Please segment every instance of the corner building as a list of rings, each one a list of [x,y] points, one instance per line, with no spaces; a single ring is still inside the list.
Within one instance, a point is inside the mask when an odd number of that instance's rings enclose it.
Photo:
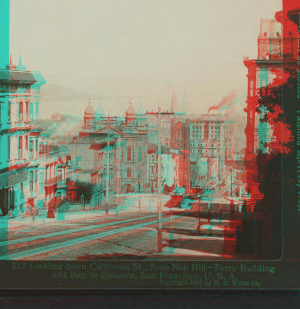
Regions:
[[[40,131],[37,124],[39,116],[39,108],[40,88],[45,82],[43,76],[38,72],[27,71],[21,63],[17,67],[10,59],[10,64],[4,69],[0,69],[0,173],[0,202],[2,214],[5,215],[8,211],[16,208],[22,211],[26,203],[33,204],[37,197],[38,167],[37,161],[39,154],[39,137]]]

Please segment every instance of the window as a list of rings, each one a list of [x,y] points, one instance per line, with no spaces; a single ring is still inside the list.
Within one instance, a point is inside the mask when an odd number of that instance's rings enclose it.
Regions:
[[[33,192],[33,171],[30,171],[30,191]]]
[[[25,120],[28,121],[29,119],[29,105],[28,100],[25,104],[26,109],[25,112]]]
[[[254,87],[254,81],[250,81],[250,96],[253,96],[254,92],[253,85]]]
[[[138,172],[138,178],[140,179],[142,176],[141,169],[139,169]]]
[[[142,160],[142,149],[140,146],[138,149],[138,161],[141,162]]]
[[[36,169],[35,176],[35,181],[36,191],[38,188],[38,172]]]
[[[23,102],[20,102],[19,105],[19,122],[23,122]]]
[[[40,103],[36,102],[35,105],[36,103],[35,113],[35,117],[37,121],[39,118],[39,105],[38,104]],[[33,114],[32,117],[33,119]],[[33,111],[33,108],[32,109]]]
[[[25,148],[27,152],[28,150],[28,136],[26,136],[25,139]]]
[[[42,191],[43,187],[43,173],[41,172],[39,176],[39,179],[40,189],[38,190]]]
[[[39,150],[38,145],[38,139],[36,139],[36,149],[35,147],[36,153],[36,157],[38,157],[38,148]]]
[[[10,137],[8,137],[7,140],[7,148],[8,158],[10,161]]]
[[[3,143],[4,141],[4,137],[0,136],[0,163],[3,159],[3,162],[6,158],[5,157],[5,152]]]
[[[34,140],[30,139],[29,144],[29,158],[32,159],[33,157],[33,141]]]
[[[11,102],[9,102],[8,107],[8,122],[11,123]]]
[[[33,104],[31,101],[29,104],[29,120],[32,121],[33,121]]]
[[[151,175],[154,175],[155,173],[155,166],[152,166],[151,169]]]
[[[127,168],[127,178],[131,178],[131,168]]]
[[[131,148],[130,145],[127,149],[127,161],[131,161]]]
[[[19,136],[19,141],[18,154],[18,158],[21,159],[22,159],[23,155],[23,149],[22,140],[22,136]]]

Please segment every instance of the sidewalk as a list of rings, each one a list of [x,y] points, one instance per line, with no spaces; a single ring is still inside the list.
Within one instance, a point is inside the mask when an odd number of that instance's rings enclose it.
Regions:
[[[99,210],[95,211],[85,211],[65,213],[55,213],[55,218],[47,218],[47,213],[35,217],[34,221],[32,216],[24,218],[19,217],[17,218],[9,218],[8,223],[9,227],[15,227],[25,225],[54,225],[67,223],[71,223],[78,220],[87,219],[91,219],[97,216],[97,217],[107,215],[102,211]],[[112,214],[110,213],[109,212],[108,216]]]
[[[162,199],[163,203],[171,197],[167,196],[143,195],[137,194],[136,195],[120,196],[120,201],[118,206],[109,208],[108,214],[104,209],[91,210],[65,211],[59,212],[55,210],[55,218],[47,218],[47,210],[43,209],[39,210],[40,214],[35,217],[34,221],[32,215],[24,218],[20,217],[10,218],[8,216],[0,217],[0,225],[4,225],[8,224],[10,230],[26,225],[31,226],[66,224],[81,220],[83,224],[85,219],[91,219],[95,217],[117,217],[118,215],[143,212],[152,213],[157,213],[158,209],[157,207],[158,201]],[[69,208],[72,209],[76,208],[79,205],[70,205]],[[93,205],[87,206],[87,208],[92,209]],[[161,210],[167,210],[161,207]]]

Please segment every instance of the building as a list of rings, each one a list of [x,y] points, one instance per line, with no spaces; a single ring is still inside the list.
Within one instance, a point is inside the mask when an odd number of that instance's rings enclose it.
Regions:
[[[241,159],[241,154],[243,153],[244,143],[243,137],[240,133],[243,128],[243,123],[238,121],[235,117],[231,117],[219,115],[186,115],[183,126],[183,146],[182,150],[186,158],[184,161],[186,166],[185,177],[186,188],[197,188],[201,187],[212,186],[220,190],[224,190],[223,183],[226,166],[230,161],[237,161]]]
[[[75,168],[71,160],[69,150],[65,148],[63,150],[57,141],[52,141],[49,133],[43,131],[40,136],[39,156],[37,160],[38,168],[38,183],[36,184],[37,188],[37,204],[39,208],[43,208],[48,211],[47,218],[55,218],[54,210],[56,210],[60,204],[66,201],[74,202],[76,198]]]
[[[38,169],[37,158],[38,160],[39,139],[40,131],[38,127],[40,87],[46,82],[40,73],[27,70],[21,63],[17,66],[12,63],[12,58],[10,58],[10,64],[4,69],[0,69],[0,147],[1,151],[0,162],[0,180],[2,213],[5,214],[10,209],[24,210],[26,203],[33,204],[37,198]]]
[[[72,158],[76,165],[76,177],[79,180],[95,184],[94,201],[95,205],[115,204],[115,197],[125,193],[135,193],[149,191],[149,184],[147,181],[147,160],[148,138],[148,131],[146,126],[137,123],[136,113],[131,103],[126,112],[125,120],[115,117],[104,116],[103,111],[98,108],[100,114],[95,115],[94,108],[89,104],[84,113],[84,123],[82,129],[72,143]]]
[[[267,153],[269,152],[268,142],[272,139],[273,132],[269,123],[262,121],[268,111],[261,109],[257,112],[256,108],[258,99],[268,96],[269,90],[269,86],[277,75],[281,73],[286,69],[298,69],[298,30],[296,25],[288,19],[286,8],[284,8],[284,12],[277,12],[274,19],[261,19],[260,30],[257,41],[258,45],[258,53],[255,59],[244,58],[244,64],[248,71],[247,77],[248,79],[248,90],[246,103],[247,123],[245,131],[246,135],[246,153],[244,158],[246,170],[246,179],[248,190],[251,195],[253,202],[262,198],[258,189],[258,173],[256,165],[256,157],[258,152]],[[287,5],[286,0],[283,5]]]
[[[39,122],[40,89],[46,82],[40,72],[35,72],[26,70],[25,66],[21,64],[21,58],[18,66],[14,65],[10,57],[10,64],[4,69],[0,69],[0,199],[1,211],[4,215],[11,210],[19,212],[29,212],[29,209],[34,206],[42,209],[51,210],[50,217],[54,217],[53,209],[59,200],[64,199],[68,193],[71,199],[74,195],[74,189],[72,179],[72,167],[67,155],[59,153],[57,147],[49,144],[50,134],[42,131]]]
[[[147,181],[149,185],[149,189],[151,193],[158,193],[158,146],[155,144],[149,143],[147,155]]]

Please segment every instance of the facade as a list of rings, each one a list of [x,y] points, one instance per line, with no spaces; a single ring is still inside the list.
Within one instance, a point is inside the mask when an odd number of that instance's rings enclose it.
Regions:
[[[72,158],[76,165],[76,176],[78,180],[92,183],[95,185],[94,200],[95,205],[116,204],[115,198],[120,194],[129,193],[135,193],[149,191],[149,185],[147,181],[147,160],[148,138],[148,131],[146,126],[137,124],[136,113],[131,103],[126,112],[125,121],[116,117],[104,117],[103,114],[95,116],[94,110],[90,104],[85,111],[84,118],[84,124],[79,134],[72,142]]]
[[[65,198],[68,191],[70,196],[74,196],[74,190],[70,174],[71,166],[67,159],[67,155],[62,156],[49,145],[49,134],[42,132],[39,126],[39,117],[40,89],[45,83],[43,76],[38,72],[34,72],[27,70],[21,63],[21,58],[18,66],[14,65],[11,59],[9,65],[4,69],[0,69],[0,202],[2,215],[5,215],[11,211],[30,213],[29,209],[33,207],[49,210],[49,206],[52,214],[49,217],[54,217],[53,208],[57,203],[57,196],[61,199]]]
[[[240,150],[244,147],[243,141],[239,141],[238,132],[242,132],[240,126],[234,117],[210,115],[198,116],[159,110],[143,113],[141,107],[137,116],[131,102],[126,112],[124,119],[105,116],[100,103],[95,112],[90,103],[85,110],[83,126],[79,134],[72,142],[72,160],[76,166],[76,176],[78,180],[93,183],[95,187],[94,198],[95,205],[116,204],[115,198],[122,194],[143,192],[148,193],[172,192],[172,188],[183,188],[186,193],[190,192],[192,188],[207,186],[217,186],[221,187],[224,182],[224,172],[228,162],[240,160]],[[177,100],[173,96],[171,104],[171,110],[176,110]]]
[[[151,143],[158,144],[159,135],[160,133],[161,144],[169,148],[171,144],[171,127],[172,119],[175,113],[168,111],[162,111],[160,108],[156,111],[146,111],[145,114],[139,114],[137,118],[138,125],[146,125],[148,128],[149,142]]]
[[[147,157],[147,181],[149,185],[149,191],[152,193],[158,193],[158,146],[155,144],[149,143]]]
[[[26,70],[23,65],[15,66],[10,59],[10,63],[6,68],[0,70],[0,141],[1,148],[0,165],[0,179],[2,214],[6,214],[10,209],[24,210],[27,203],[33,204],[37,198],[38,169],[37,158],[38,160],[39,139],[40,131],[37,124],[39,116],[39,98],[40,88],[45,82],[42,76],[39,72],[33,72]]]
[[[60,148],[58,143],[50,139],[49,135],[42,131],[40,138],[39,157],[37,161],[38,167],[38,183],[36,184],[37,188],[37,204],[39,208],[43,208],[47,210],[49,219],[54,217],[54,213],[53,211],[57,209],[58,205],[66,200],[71,202],[76,200],[75,168],[70,158],[69,152]]]
[[[149,140],[148,137],[148,131],[146,126],[137,124],[136,113],[132,106],[130,105],[126,112],[125,123],[121,128],[120,141],[120,148],[121,164],[122,164],[120,177],[122,192],[126,193],[133,192],[143,192],[149,189],[149,185],[147,182],[147,153]]]
[[[188,171],[185,172],[186,183],[189,182],[189,188],[194,188],[210,186],[216,187],[223,190],[224,178],[224,173],[226,169],[226,165],[231,161],[237,161],[241,159],[242,151],[244,147],[244,140],[240,133],[243,128],[243,124],[239,122],[233,117],[214,115],[191,116],[187,114],[183,128],[184,144],[183,150],[187,159],[185,160]]]
[[[298,69],[298,30],[296,25],[288,19],[286,12],[277,12],[274,19],[261,19],[260,32],[258,38],[258,54],[256,59],[244,58],[244,64],[248,71],[248,81],[247,106],[246,110],[247,114],[247,125],[245,130],[246,136],[246,153],[244,158],[246,170],[246,181],[253,201],[261,199],[258,189],[258,173],[255,160],[258,152],[266,153],[269,151],[268,144],[272,138],[273,132],[271,127],[268,123],[262,121],[267,112],[262,109],[256,111],[257,100],[268,95],[269,91],[269,86],[277,75],[282,73],[286,69]],[[284,0],[284,9],[287,4]]]
[[[175,112],[178,104],[174,93],[171,103],[171,112],[161,110],[148,112],[138,115],[138,121],[148,126],[149,138],[150,143],[158,146],[158,155],[161,156],[161,185],[163,189],[166,184],[168,188],[174,186],[185,188],[187,194],[192,189],[207,186],[218,186],[220,189],[224,183],[224,175],[227,163],[241,160],[244,151],[245,141],[243,134],[244,126],[244,122],[232,116],[208,115],[188,115],[184,113]],[[151,170],[155,168],[148,162],[149,181],[150,180]],[[148,158],[149,160],[154,156],[149,154]],[[226,186],[223,191],[228,191]]]
[[[298,38],[297,27],[285,17],[285,30],[283,34],[282,20],[283,18],[282,12],[278,12],[274,19],[261,19],[260,32],[258,38],[258,54],[256,59],[245,58],[244,63],[248,71],[248,76],[247,111],[247,125],[246,129],[247,145],[247,158],[251,159],[258,151],[267,152],[266,143],[269,141],[272,134],[270,126],[262,121],[265,111],[261,110],[259,113],[255,110],[257,101],[259,97],[263,97],[268,95],[268,85],[273,81],[277,74],[281,72],[286,68],[296,68],[298,56]]]

